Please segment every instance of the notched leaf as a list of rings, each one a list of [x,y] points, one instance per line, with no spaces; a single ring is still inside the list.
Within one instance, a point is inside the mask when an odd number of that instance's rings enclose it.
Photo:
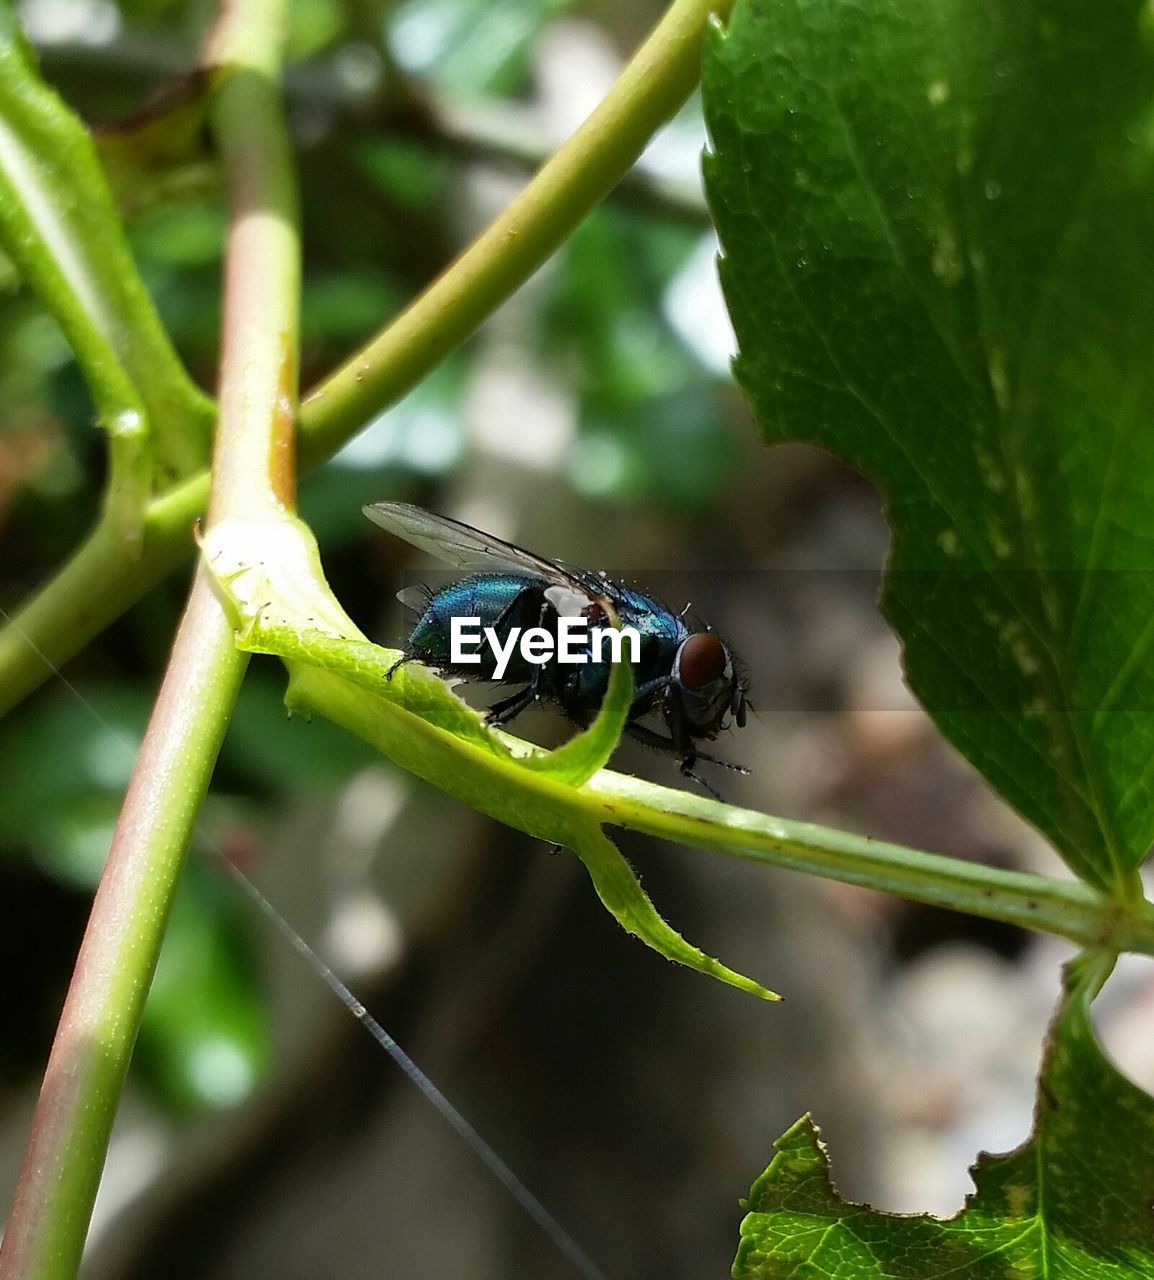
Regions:
[[[775,1144],[777,1154],[752,1189],[733,1273],[738,1280],[795,1280],[800,1275],[831,1280],[916,1280],[945,1275],[974,1278],[1037,1277],[1049,1280],[1137,1280],[1154,1276],[1154,1100],[1119,1073],[1101,1052],[1090,1022],[1089,1005],[1110,960],[1089,953],[1066,968],[1067,992],[1052,1026],[1039,1080],[1033,1132],[1027,1142],[1009,1155],[982,1156],[973,1170],[975,1190],[953,1219],[890,1215],[842,1200],[831,1183],[826,1153],[811,1119],[804,1117]]]

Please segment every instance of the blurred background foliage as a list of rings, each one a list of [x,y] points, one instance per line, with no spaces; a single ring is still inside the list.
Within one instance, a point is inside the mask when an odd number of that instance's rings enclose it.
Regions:
[[[615,930],[570,864],[415,787],[326,724],[286,720],[276,664],[254,662],[236,713],[154,986],[95,1224],[92,1276],[568,1276],[567,1265],[375,1054],[218,870],[221,853],[238,860],[373,1006],[611,1275],[671,1279],[722,1274],[736,1241],[737,1203],[777,1134],[811,1107],[834,1139],[843,1189],[898,1208],[950,1208],[966,1189],[962,1171],[978,1146],[1009,1147],[1025,1133],[1037,1042],[1052,992],[1021,984],[1026,941],[1005,929],[628,840],[657,902],[691,939],[792,997],[771,1011],[658,961]],[[887,535],[872,490],[814,450],[761,451],[727,370],[732,346],[698,174],[704,130],[693,102],[651,147],[638,171],[474,341],[304,483],[300,506],[319,537],[331,582],[354,617],[394,644],[404,621],[390,605],[406,554],[363,522],[361,504],[391,496],[426,503],[549,554],[622,572],[686,598],[728,632],[752,670],[760,720],[725,746],[755,777],[726,783],[727,799],[1006,865],[1053,869],[1035,840],[944,749],[901,685],[895,649],[873,607]],[[455,255],[590,107],[660,10],[653,0],[294,0],[288,97],[299,159],[305,245],[303,387],[308,387],[384,323]],[[76,945],[188,580],[179,574],[133,610],[0,726],[3,1046],[0,1164],[13,1167]],[[99,134],[143,275],[183,357],[202,386],[214,384],[224,217],[211,160],[194,147],[184,164],[150,177],[122,168],[118,124],[195,63],[208,0],[26,0],[20,11],[48,78]],[[105,457],[86,390],[59,330],[0,262],[0,603],[10,609],[80,541],[99,507]],[[943,1042],[919,963],[949,995],[954,1020]],[[969,1098],[966,1053],[993,1060],[994,1085]],[[623,750],[620,764],[675,782],[663,758]],[[991,991],[1008,1012],[988,1030]],[[440,1225],[447,1187],[455,1225]]]

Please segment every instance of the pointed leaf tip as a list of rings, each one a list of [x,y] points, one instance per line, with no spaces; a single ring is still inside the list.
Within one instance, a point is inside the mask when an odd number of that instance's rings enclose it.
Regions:
[[[594,825],[574,833],[567,843],[582,860],[603,903],[626,931],[636,936],[664,957],[766,1000],[778,1002],[782,997],[751,979],[731,969],[687,942],[661,917],[644,891],[628,862],[600,827]]]

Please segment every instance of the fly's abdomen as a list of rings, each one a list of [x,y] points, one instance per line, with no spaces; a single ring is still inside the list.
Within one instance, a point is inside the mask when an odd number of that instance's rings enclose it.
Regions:
[[[434,592],[410,636],[409,647],[413,655],[433,667],[483,679],[493,679],[496,661],[491,645],[483,639],[485,628],[493,628],[504,647],[512,627],[523,628],[539,625],[544,602],[543,584],[527,576],[486,574],[472,576]],[[471,649],[482,659],[479,663],[459,664],[452,661],[452,622],[453,618],[476,619],[479,626],[470,628],[471,634],[480,634],[480,643]],[[532,672],[516,647],[501,678],[506,683],[526,682]]]

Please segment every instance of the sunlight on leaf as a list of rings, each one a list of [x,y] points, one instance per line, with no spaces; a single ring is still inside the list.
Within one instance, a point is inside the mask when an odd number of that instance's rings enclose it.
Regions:
[[[768,440],[805,439],[839,454],[879,484],[894,529],[885,610],[902,638],[909,682],[942,730],[1087,881],[1125,894],[1154,837],[1154,450],[1149,447],[1154,416],[1154,290],[1154,164],[1150,9],[1136,0],[1103,6],[1090,0],[962,0],[930,5],[904,0],[760,3],[738,3],[728,31],[715,30],[705,61],[705,105],[714,147],[705,169],[723,248],[722,277],[740,346],[736,369]]]

